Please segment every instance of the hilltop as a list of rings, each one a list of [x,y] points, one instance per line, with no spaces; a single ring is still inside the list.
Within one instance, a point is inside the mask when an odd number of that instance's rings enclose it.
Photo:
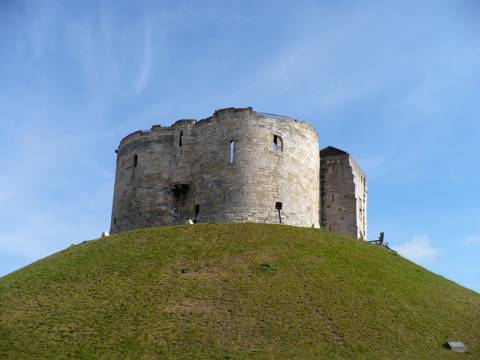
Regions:
[[[480,321],[480,294],[460,286],[413,263],[386,249],[363,241],[316,229],[252,223],[234,224],[212,223],[136,230],[78,244],[45,258],[0,279],[0,358],[5,359],[374,359],[480,359]],[[463,341],[469,352],[461,354],[452,352],[443,345],[448,341]]]

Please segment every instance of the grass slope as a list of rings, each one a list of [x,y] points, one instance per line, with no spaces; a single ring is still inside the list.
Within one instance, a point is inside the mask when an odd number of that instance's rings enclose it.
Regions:
[[[480,359],[480,295],[428,271],[381,247],[325,231],[286,226],[247,223],[243,224],[203,224],[132,231],[79,244],[34,263],[0,279],[0,359],[376,359]],[[443,346],[445,341],[464,341],[469,353],[454,353]]]

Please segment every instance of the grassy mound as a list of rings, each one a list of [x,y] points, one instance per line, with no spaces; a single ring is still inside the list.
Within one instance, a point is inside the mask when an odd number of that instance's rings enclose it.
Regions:
[[[203,224],[132,231],[76,245],[32,264],[0,279],[0,359],[347,359],[480,359],[480,295],[428,271],[381,247],[325,231],[286,226],[247,223],[243,224]],[[468,353],[455,353],[443,346],[446,341],[462,341],[467,345]]]

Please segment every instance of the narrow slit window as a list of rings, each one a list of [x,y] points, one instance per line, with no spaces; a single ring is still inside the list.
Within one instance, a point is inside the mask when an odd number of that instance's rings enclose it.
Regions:
[[[282,215],[281,217],[282,203],[280,202],[276,202],[275,208],[278,212],[279,220],[279,224],[282,224]]]
[[[236,141],[232,140],[230,142],[230,163],[233,163],[234,158],[234,154],[235,142]]]
[[[117,219],[115,216],[113,221],[114,225],[116,225]]]
[[[195,215],[198,215],[200,211],[200,206],[201,205],[197,204],[195,206]]]
[[[182,144],[183,138],[183,131],[180,131],[179,138],[179,145],[180,147],[184,144]]]
[[[272,144],[274,152],[275,150],[276,152],[278,148],[278,144],[277,142],[278,140],[277,135],[274,135],[273,138],[273,144]]]
[[[137,167],[138,163],[138,157],[136,154],[134,157],[134,167]]]
[[[332,202],[335,202],[335,194],[332,194]]]

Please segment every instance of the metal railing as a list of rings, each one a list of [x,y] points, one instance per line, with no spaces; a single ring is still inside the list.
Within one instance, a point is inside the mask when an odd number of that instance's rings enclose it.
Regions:
[[[297,120],[288,116],[275,114],[263,112],[257,112],[257,114],[263,115],[267,115],[273,117],[280,118],[278,117],[285,118],[292,120]]]

